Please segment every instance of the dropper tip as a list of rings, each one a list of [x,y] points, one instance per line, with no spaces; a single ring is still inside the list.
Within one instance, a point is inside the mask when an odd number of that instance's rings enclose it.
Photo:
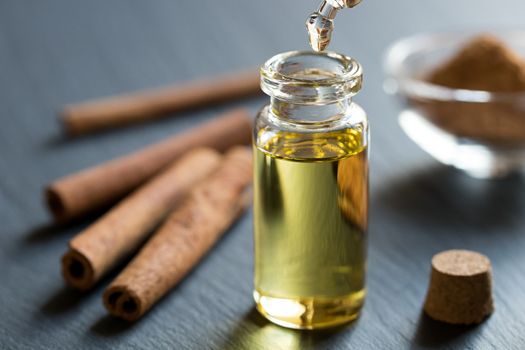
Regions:
[[[312,49],[317,52],[322,51],[327,47],[330,42],[333,29],[334,26],[332,20],[323,16],[317,12],[310,15],[306,21],[306,25],[309,36],[309,42]]]

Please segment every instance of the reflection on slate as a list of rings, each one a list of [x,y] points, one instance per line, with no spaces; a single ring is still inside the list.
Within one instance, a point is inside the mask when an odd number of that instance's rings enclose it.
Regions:
[[[220,348],[221,350],[234,349],[248,349],[252,348],[253,344],[258,344],[263,349],[309,350],[310,349],[328,349],[335,348],[340,342],[342,337],[351,339],[351,335],[354,329],[359,326],[359,319],[353,322],[338,327],[313,331],[302,331],[284,328],[276,325],[268,321],[259,314],[255,308],[251,308],[238,323],[231,333],[228,335],[228,339]]]

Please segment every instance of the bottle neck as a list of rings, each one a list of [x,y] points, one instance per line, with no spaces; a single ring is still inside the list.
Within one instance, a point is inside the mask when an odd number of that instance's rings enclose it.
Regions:
[[[290,128],[314,130],[327,128],[334,129],[343,124],[349,117],[352,106],[352,97],[361,89],[362,79],[362,70],[360,64],[350,57],[331,52],[294,51],[276,55],[267,61],[261,68],[261,87],[264,92],[271,97],[271,103],[268,109],[268,117],[271,122]]]
[[[342,119],[346,115],[349,108],[352,103],[352,99],[351,97],[331,103],[315,104],[306,104],[294,103],[289,101],[285,101],[272,97],[271,100],[270,109],[273,116],[280,120],[291,124],[306,125],[320,125],[328,123],[332,123]]]

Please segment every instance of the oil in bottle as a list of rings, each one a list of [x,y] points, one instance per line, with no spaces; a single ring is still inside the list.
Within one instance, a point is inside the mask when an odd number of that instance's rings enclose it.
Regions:
[[[254,145],[255,173],[255,275],[255,298],[259,311],[276,323],[293,328],[322,328],[346,322],[356,317],[364,299],[365,289],[366,236],[368,200],[368,161],[366,140],[361,130],[352,128],[334,132],[304,135],[283,132],[275,134],[265,144]]]

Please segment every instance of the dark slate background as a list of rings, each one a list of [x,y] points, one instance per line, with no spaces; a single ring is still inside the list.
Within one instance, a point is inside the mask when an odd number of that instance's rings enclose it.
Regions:
[[[369,113],[372,125],[371,215],[368,284],[369,294],[361,319],[353,325],[329,332],[299,332],[282,329],[263,320],[254,310],[251,296],[252,262],[251,213],[240,220],[190,276],[141,321],[132,325],[107,317],[101,303],[101,291],[109,279],[91,293],[82,295],[64,288],[58,263],[69,239],[91,221],[64,228],[53,227],[42,203],[41,189],[47,182],[66,174],[137,149],[237,105],[245,105],[255,111],[265,103],[265,97],[189,112],[166,120],[74,140],[63,138],[55,113],[65,103],[185,80],[258,65],[277,52],[308,48],[303,23],[307,14],[317,6],[317,1],[293,0],[240,1],[236,0],[156,1],[2,0],[0,8],[0,348],[42,349],[117,348],[226,349],[386,349],[421,348],[476,349],[525,349],[524,333],[525,181],[521,177],[489,182],[469,179],[438,164],[406,138],[397,125],[398,104],[382,92],[383,76],[381,62],[385,47],[395,39],[421,31],[466,28],[517,27],[523,24],[525,4],[522,0],[365,1],[357,9],[339,14],[332,49],[354,56],[366,67],[365,90],[356,97]],[[464,328],[441,325],[421,315],[431,255],[446,248],[476,249],[491,257],[494,269],[496,313],[479,327]]]

